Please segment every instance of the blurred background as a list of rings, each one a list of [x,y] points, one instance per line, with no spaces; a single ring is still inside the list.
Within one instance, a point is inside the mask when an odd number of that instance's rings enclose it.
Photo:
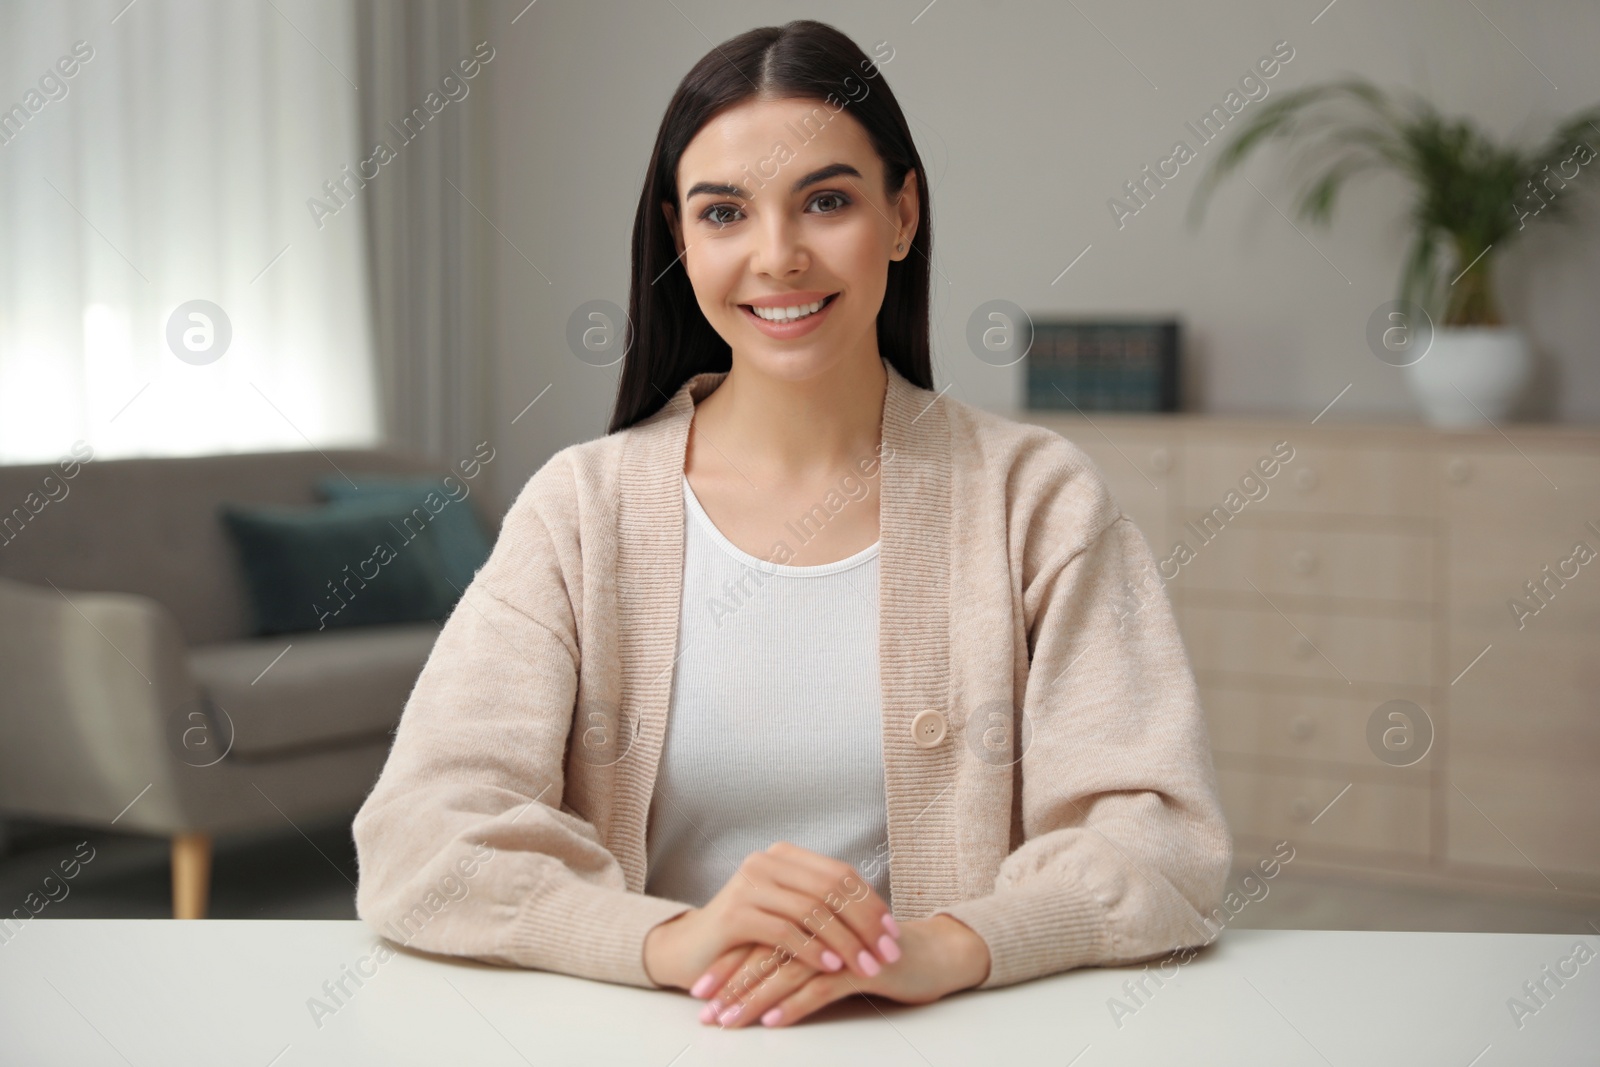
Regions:
[[[620,365],[633,217],[659,119],[676,83],[712,45],[748,28],[807,16],[839,26],[872,58],[912,124],[932,192],[934,378],[949,397],[1056,429],[1083,447],[1148,539],[1159,571],[1117,606],[1125,626],[1157,595],[1173,602],[1200,684],[1239,865],[1227,922],[1241,927],[1600,932],[1600,326],[1599,7],[1578,0],[1232,1],[1207,5],[915,0],[879,3],[325,0],[0,0],[0,939],[19,936],[26,917],[355,918],[350,818],[375,779],[412,681],[521,485],[560,447],[604,434]]]

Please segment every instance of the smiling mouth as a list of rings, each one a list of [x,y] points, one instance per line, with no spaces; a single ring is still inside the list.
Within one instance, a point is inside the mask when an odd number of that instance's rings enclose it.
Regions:
[[[835,300],[839,294],[834,293],[815,303],[797,306],[801,313],[796,313],[797,307],[783,308],[758,308],[752,305],[737,305],[767,322],[782,323],[800,321],[820,312]]]

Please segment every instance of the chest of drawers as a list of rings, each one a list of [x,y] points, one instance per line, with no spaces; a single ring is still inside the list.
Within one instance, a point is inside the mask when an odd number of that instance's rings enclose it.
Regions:
[[[1228,417],[1026,412],[1012,417],[1059,431],[1089,454],[1121,506],[1147,536],[1186,643],[1208,720],[1223,801],[1241,857],[1269,853],[1273,842],[1289,838],[1308,867],[1431,884],[1468,884],[1600,899],[1600,554],[1600,503],[1600,428],[1514,425],[1457,431],[1410,425]]]

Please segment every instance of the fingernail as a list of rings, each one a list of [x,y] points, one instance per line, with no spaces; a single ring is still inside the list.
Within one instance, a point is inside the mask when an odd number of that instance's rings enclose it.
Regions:
[[[858,963],[864,973],[868,976],[876,976],[882,968],[878,962],[867,950],[863,949],[858,956]]]
[[[714,1021],[716,1017],[716,1012],[713,1003],[707,1003],[703,1007],[699,1017],[702,1023],[708,1024]]]
[[[887,935],[882,935],[878,941],[878,948],[886,962],[893,963],[900,957],[901,953],[895,941]]]
[[[706,997],[714,990],[716,978],[713,972],[708,972],[695,982],[691,990],[691,995],[698,999]]]
[[[779,1007],[774,1007],[762,1016],[761,1020],[764,1025],[769,1027],[777,1025],[782,1019],[782,1009]]]
[[[824,965],[829,971],[836,971],[843,967],[843,960],[837,954],[830,950],[825,950],[821,957]]]
[[[893,916],[886,912],[882,920],[882,924],[890,936],[897,939],[902,935],[899,927]]]
[[[722,1025],[726,1026],[736,1019],[741,1011],[742,1005],[735,1005],[730,1007],[718,1017],[718,1022]]]

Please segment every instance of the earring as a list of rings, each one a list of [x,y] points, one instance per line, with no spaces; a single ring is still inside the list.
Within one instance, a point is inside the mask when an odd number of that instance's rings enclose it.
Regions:
[[[899,242],[895,247],[896,252],[903,251],[904,247],[903,242]]]

